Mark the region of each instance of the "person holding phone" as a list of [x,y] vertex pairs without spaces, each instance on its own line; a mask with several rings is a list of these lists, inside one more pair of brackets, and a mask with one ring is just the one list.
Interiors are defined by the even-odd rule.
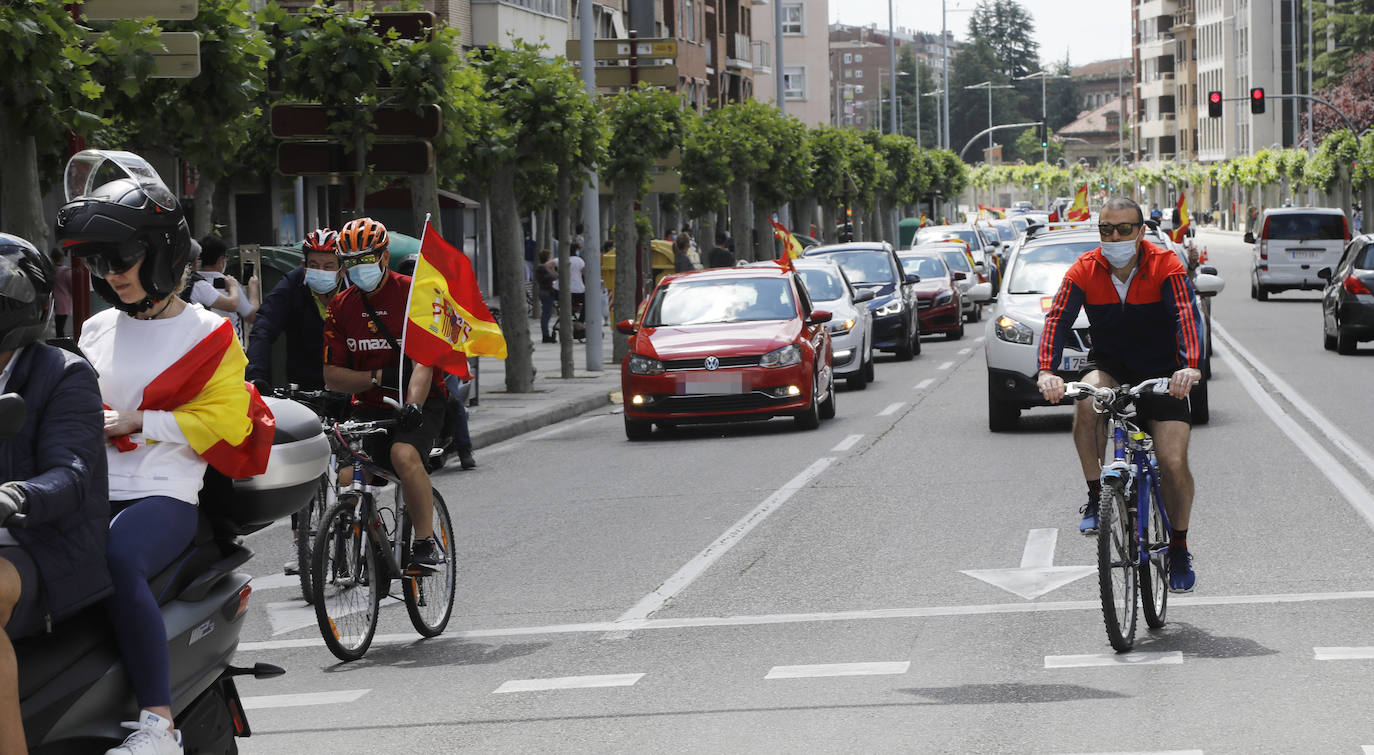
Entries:
[[200,240],[200,263],[199,278],[192,286],[190,299],[192,304],[199,304],[231,321],[240,340],[244,341],[246,324],[251,324],[258,309],[259,301],[256,291],[256,277],[250,280],[247,286],[243,285],[233,277],[225,274],[227,262],[227,248],[223,239],[211,233]]

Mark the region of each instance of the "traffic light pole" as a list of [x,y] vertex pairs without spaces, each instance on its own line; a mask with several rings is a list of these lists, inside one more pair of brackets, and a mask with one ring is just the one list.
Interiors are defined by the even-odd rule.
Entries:
[[[1360,140],[1360,133],[1346,114],[1326,100],[1312,95],[1300,94],[1265,94],[1264,99],[1300,99],[1318,103],[1329,108],[1338,115],[1356,138],[1357,144]],[[1251,97],[1233,97],[1231,98],[1223,98],[1221,102],[1252,102]]]
[[[586,328],[586,368],[590,373],[603,371],[603,318],[602,295],[599,179],[595,167],[588,167],[588,176],[583,195],[584,244],[582,254],[587,269],[584,313]],[[594,52],[595,25],[594,20],[594,3],[590,0],[581,0],[580,35],[581,42],[580,61],[584,85],[589,95],[596,100]]]

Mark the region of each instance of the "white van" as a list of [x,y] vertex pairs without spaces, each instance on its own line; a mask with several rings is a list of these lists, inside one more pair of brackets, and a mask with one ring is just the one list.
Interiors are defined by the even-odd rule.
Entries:
[[1344,213],[1337,208],[1279,208],[1267,210],[1260,218],[1258,235],[1247,231],[1244,241],[1255,245],[1251,273],[1251,297],[1261,301],[1267,300],[1269,293],[1291,289],[1308,290],[1322,290],[1326,282],[1316,274],[1323,268],[1334,268],[1340,259],[1345,246],[1351,237],[1349,224]]

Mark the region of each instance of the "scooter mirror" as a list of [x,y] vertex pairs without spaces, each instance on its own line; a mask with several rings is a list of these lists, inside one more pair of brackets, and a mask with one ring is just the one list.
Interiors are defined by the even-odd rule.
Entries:
[[8,438],[18,433],[22,428],[26,420],[26,402],[21,396],[15,393],[7,393],[0,396],[0,438]]

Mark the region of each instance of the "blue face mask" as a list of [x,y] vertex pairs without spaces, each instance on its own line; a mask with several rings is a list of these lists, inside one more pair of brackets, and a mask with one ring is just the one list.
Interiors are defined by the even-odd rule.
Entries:
[[338,286],[338,271],[333,271],[313,269],[305,269],[305,282],[312,291],[318,294],[325,294],[335,291]]
[[365,292],[373,292],[381,283],[384,274],[379,264],[361,264],[348,268],[347,272],[350,282]]

